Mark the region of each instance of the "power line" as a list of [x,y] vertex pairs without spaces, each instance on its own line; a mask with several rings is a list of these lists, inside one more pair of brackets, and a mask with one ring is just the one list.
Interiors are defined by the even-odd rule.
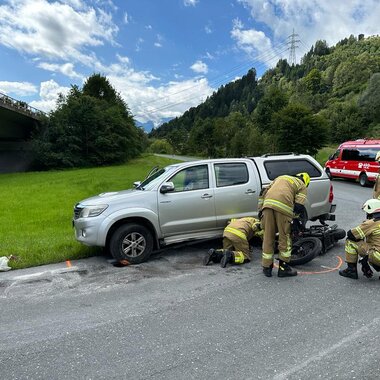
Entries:
[[[249,62],[242,64],[236,66],[236,68],[232,68],[228,73],[229,74],[248,67],[253,67],[255,62],[258,62],[255,68],[263,66],[288,50],[286,46],[288,45],[284,42],[273,48],[267,50],[257,57],[255,61],[250,60]],[[177,105],[193,100],[198,99],[198,95],[196,98],[193,93],[189,93],[189,95],[184,97],[181,101],[176,102],[167,104],[149,111],[150,113],[165,110]],[[209,81],[210,85],[216,86],[225,83],[226,79],[226,74],[223,74]],[[177,95],[185,91],[188,91],[194,88],[198,88],[200,85],[195,85],[177,92],[169,95],[172,96]],[[148,106],[155,103],[159,100],[163,100],[165,98],[162,98],[148,104],[146,105]]]
[[[253,67],[253,63],[257,62],[268,62],[264,60],[266,59],[267,54],[272,53],[278,49],[282,48],[287,45],[287,41],[282,41],[277,45],[269,49],[264,50],[261,55],[257,56],[255,62],[250,59],[233,67],[228,71],[208,80],[209,86],[215,86],[221,84],[226,81],[231,80],[231,74],[240,72],[240,71],[249,67]],[[200,85],[196,84],[191,86],[170,94],[169,96],[174,96],[198,87]],[[145,104],[148,106],[166,99],[166,97],[162,97]],[[279,54],[283,53],[285,51],[281,50]],[[262,66],[262,64],[260,63],[256,66]]]

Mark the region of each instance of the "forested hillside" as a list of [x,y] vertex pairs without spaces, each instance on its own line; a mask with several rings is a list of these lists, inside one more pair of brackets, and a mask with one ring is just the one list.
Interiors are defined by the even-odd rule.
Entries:
[[369,137],[380,137],[380,37],[376,36],[358,38],[351,36],[330,47],[323,41],[318,41],[301,60],[300,64],[290,66],[285,59],[278,61],[276,67],[265,72],[262,78],[258,79],[254,68],[240,79],[221,87],[203,103],[185,112],[182,116],[164,124],[151,132],[150,136],[156,144],[183,154],[199,154],[212,157],[229,156],[258,155],[267,152],[290,151],[313,154],[325,144],[336,144],[349,139]]

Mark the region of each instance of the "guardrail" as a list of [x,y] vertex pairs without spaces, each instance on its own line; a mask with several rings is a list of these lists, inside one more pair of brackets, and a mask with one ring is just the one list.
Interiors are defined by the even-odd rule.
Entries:
[[0,93],[0,105],[2,104],[9,107],[28,115],[34,118],[38,119],[42,116],[47,114],[46,113],[42,111],[30,106],[26,102],[20,101],[2,93]]

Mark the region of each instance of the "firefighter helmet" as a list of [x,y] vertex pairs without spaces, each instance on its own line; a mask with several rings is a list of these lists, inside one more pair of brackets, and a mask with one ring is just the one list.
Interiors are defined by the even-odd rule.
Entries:
[[378,151],[375,158],[376,161],[380,161],[380,151]]
[[380,212],[380,200],[378,199],[369,199],[364,203],[362,207],[363,211],[367,213],[368,214],[372,214]]
[[308,173],[304,172],[300,173],[299,173],[295,176],[301,179],[304,183],[308,188],[310,181],[310,177]]

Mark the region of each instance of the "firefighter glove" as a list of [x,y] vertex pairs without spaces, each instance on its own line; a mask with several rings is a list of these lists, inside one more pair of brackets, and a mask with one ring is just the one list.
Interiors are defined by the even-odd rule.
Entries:
[[368,263],[368,256],[366,256],[360,260],[359,259],[359,263],[361,263],[362,267],[361,269],[365,277],[370,278],[373,276],[373,272],[370,267]]

